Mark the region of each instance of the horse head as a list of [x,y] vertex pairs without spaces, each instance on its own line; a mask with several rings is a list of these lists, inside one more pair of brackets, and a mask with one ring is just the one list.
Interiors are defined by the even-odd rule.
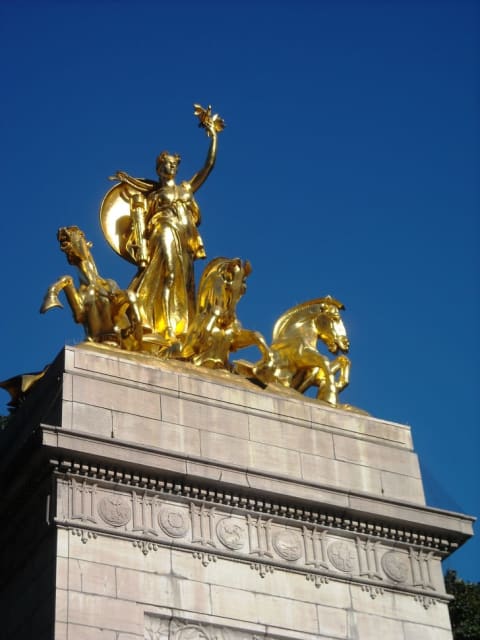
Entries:
[[57,233],[57,238],[60,244],[60,248],[65,254],[69,263],[70,264],[76,266],[90,259],[91,255],[90,250],[92,243],[86,240],[83,231],[76,226],[70,226],[68,227],[60,227]]
[[317,300],[318,308],[318,312],[315,319],[315,324],[318,336],[318,338],[324,342],[330,352],[335,353],[339,350],[343,352],[348,352],[350,344],[343,321],[339,312],[345,308],[343,304],[330,296],[326,296],[325,298]]
[[251,266],[248,260],[244,261],[238,258],[231,259],[220,257],[211,261],[206,267],[199,284],[199,292],[197,302],[197,312],[201,314],[212,312],[221,317],[223,321],[235,319],[235,312],[237,304],[246,291],[246,279],[251,272]]

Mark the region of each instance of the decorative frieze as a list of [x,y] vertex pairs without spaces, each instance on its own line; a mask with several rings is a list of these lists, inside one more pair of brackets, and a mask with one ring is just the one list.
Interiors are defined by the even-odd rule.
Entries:
[[299,522],[303,522],[310,527],[317,525],[320,529],[335,529],[356,534],[437,550],[441,552],[451,552],[459,546],[456,541],[433,536],[429,533],[378,521],[369,521],[352,517],[346,513],[341,515],[329,513],[326,505],[322,505],[322,511],[264,499],[257,496],[236,495],[220,488],[206,488],[195,486],[183,481],[171,481],[150,476],[145,477],[126,472],[68,461],[59,461],[51,460],[52,464],[62,475],[58,477],[60,482],[69,477],[81,478],[82,475],[100,483],[105,482],[114,482],[117,487],[124,486],[136,491],[140,494],[142,490],[153,491],[158,495],[173,495],[193,500],[207,500],[210,505],[226,506],[249,511],[256,515],[261,514],[267,519],[270,517],[291,519]]
[[[89,536],[101,531],[111,535],[124,535],[131,538],[134,546],[146,554],[165,544],[188,549],[206,566],[217,559],[218,555],[246,561],[264,578],[275,566],[304,573],[317,588],[326,582],[328,577],[352,580],[372,586],[368,591],[373,599],[379,594],[384,585],[409,591],[426,592],[436,590],[432,568],[441,559],[432,552],[410,545],[396,545],[369,535],[357,535],[317,525],[310,525],[282,517],[265,517],[259,514],[254,516],[246,510],[227,508],[200,500],[185,500],[180,497],[134,488],[118,490],[107,483],[71,478],[69,483],[70,499],[58,501],[58,522],[71,523],[72,530],[86,542]],[[63,480],[60,489],[63,496],[69,492]]]

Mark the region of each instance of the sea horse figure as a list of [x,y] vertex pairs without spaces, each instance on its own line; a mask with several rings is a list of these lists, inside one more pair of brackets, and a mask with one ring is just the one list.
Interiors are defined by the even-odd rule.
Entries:
[[75,322],[83,324],[88,340],[137,351],[141,343],[141,327],[134,293],[122,290],[114,280],[104,278],[100,276],[90,250],[92,243],[86,240],[84,232],[76,226],[60,227],[57,234],[61,249],[65,254],[69,263],[77,268],[79,273],[80,285],[76,287],[73,278],[69,275],[64,275],[49,287],[40,310],[41,314],[55,307],[63,307],[58,294],[63,290],[71,308]]
[[250,346],[257,346],[266,362],[271,354],[267,344],[260,332],[243,328],[236,315],[237,304],[246,291],[246,279],[251,272],[250,262],[235,258],[218,257],[211,261],[206,267],[201,277],[197,299],[196,314],[188,332],[179,357],[191,361],[196,365],[214,368],[232,369],[229,358],[230,353]]
[[[270,347],[273,357],[269,362],[259,361],[252,369],[254,376],[264,383],[277,382],[303,393],[312,386],[317,387],[317,399],[335,407],[350,408],[349,405],[338,404],[338,394],[349,384],[350,360],[343,354],[349,351],[349,342],[340,312],[344,308],[343,304],[330,296],[326,296],[299,304],[285,312],[276,322],[273,332],[273,341]],[[342,352],[332,361],[317,350],[317,340],[323,341],[330,353]]]

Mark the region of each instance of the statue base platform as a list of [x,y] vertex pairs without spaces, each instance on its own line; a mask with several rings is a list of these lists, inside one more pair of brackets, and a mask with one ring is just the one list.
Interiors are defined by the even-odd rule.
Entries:
[[472,517],[426,507],[418,461],[407,426],[328,407],[284,389],[262,389],[240,376],[86,344],[64,349],[0,435],[2,492],[1,563],[2,626],[7,638],[48,640],[245,640],[249,639],[448,640],[451,634],[441,561],[472,535]]

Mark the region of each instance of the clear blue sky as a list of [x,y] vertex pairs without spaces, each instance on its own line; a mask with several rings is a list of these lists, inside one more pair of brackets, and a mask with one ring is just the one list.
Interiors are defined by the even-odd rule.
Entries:
[[[38,310],[47,286],[63,273],[72,273],[54,237],[59,226],[77,224],[94,243],[93,251],[101,273],[126,286],[133,272],[105,243],[98,224],[98,206],[110,184],[106,178],[120,168],[136,176],[153,176],[155,155],[164,148],[183,156],[179,177],[189,178],[202,165],[208,142],[192,115],[192,102],[210,103],[225,119],[216,168],[197,196],[203,213],[202,233],[209,258],[221,255],[249,258],[254,269],[238,313],[243,324],[269,337],[276,317],[293,304],[329,293],[346,303],[345,321],[351,338],[352,381],[342,399],[379,417],[411,425],[422,466],[429,505],[479,515],[479,319],[480,11],[478,2],[406,1],[174,2],[26,2],[0,1],[1,95],[0,108],[0,158],[2,206],[2,342],[0,379],[44,367],[65,344],[81,341],[82,332],[67,309],[40,316]],[[480,540],[474,539],[447,562],[466,579],[480,581]],[[0,414],[8,397],[3,394]]]

